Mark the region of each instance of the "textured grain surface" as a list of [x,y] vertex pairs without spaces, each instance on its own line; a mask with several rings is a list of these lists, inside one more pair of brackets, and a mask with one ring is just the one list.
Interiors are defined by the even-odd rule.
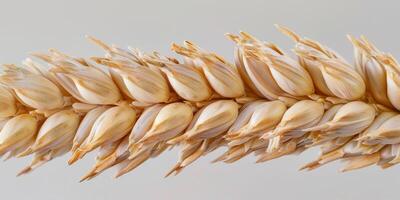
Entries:
[[17,174],[22,175],[70,151],[72,155],[68,162],[70,166],[92,151],[97,150],[96,164],[80,181],[90,180],[111,167],[117,168],[116,178],[133,170],[151,158],[156,158],[166,150],[179,146],[181,152],[177,163],[166,175],[177,174],[198,159],[221,147],[227,147],[226,151],[213,162],[233,163],[251,154],[255,154],[257,164],[288,155],[301,153],[309,148],[317,146],[321,147],[321,155],[314,161],[303,166],[301,170],[313,170],[332,161],[341,160],[347,162],[341,171],[349,171],[375,165],[385,169],[400,163],[400,115],[397,110],[400,106],[400,82],[399,78],[400,67],[394,57],[387,53],[382,52],[363,36],[359,39],[349,35],[349,39],[354,46],[356,61],[354,66],[336,52],[318,42],[301,36],[286,27],[277,25],[277,29],[295,42],[294,52],[298,58],[293,58],[274,44],[260,40],[245,32],[225,35],[236,44],[234,64],[215,53],[204,49],[187,40],[181,45],[173,43],[170,49],[184,58],[165,57],[156,52],[148,54],[133,48],[124,49],[114,45],[109,45],[91,36],[86,38],[107,52],[104,57],[95,56],[88,58],[72,57],[52,48],[46,53],[34,53],[20,65],[3,65],[0,81],[3,95],[0,99],[3,105],[2,116],[2,129],[0,133],[0,155],[9,158],[33,155],[32,163]]

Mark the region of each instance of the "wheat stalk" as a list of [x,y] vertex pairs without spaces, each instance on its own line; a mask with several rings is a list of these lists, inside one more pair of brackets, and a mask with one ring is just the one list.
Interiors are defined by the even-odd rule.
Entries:
[[167,149],[178,145],[182,150],[177,164],[166,174],[178,173],[197,159],[220,147],[228,149],[213,162],[232,163],[252,153],[258,157],[256,162],[263,162],[283,156],[298,153],[315,146],[320,146],[322,153],[320,157],[300,169],[311,170],[336,160],[343,160],[347,162],[342,171],[348,171],[376,164],[385,169],[400,162],[400,92],[399,65],[391,55],[380,51],[364,37],[358,38],[348,37],[354,46],[356,62],[354,67],[337,53],[313,40],[303,38],[285,27],[278,26],[279,30],[294,40],[297,59],[292,58],[273,44],[259,40],[245,32],[226,36],[235,43],[235,66],[216,54],[203,49],[186,40],[183,45],[172,44],[172,50],[183,56],[183,62],[155,53],[147,54],[132,48],[124,49],[106,44],[92,37],[87,38],[106,51],[106,56],[86,59],[71,57],[53,49],[46,53],[32,54],[38,60],[26,59],[22,66],[4,65],[0,81],[0,120],[0,154],[6,158],[34,155],[31,164],[21,171],[19,175],[27,173],[58,156],[72,151],[72,156],[67,163],[72,164],[93,150],[98,150],[95,165],[81,180],[89,180],[110,167],[118,168],[117,177],[130,172],[148,159],[158,156]]

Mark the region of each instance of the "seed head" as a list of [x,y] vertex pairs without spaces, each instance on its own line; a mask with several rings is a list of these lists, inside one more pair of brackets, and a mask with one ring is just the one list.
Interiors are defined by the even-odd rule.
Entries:
[[360,133],[366,129],[372,123],[375,118],[376,113],[374,107],[366,103],[359,101],[353,101],[342,106],[337,112],[334,116],[333,119],[325,123],[311,128],[305,129],[305,131],[321,131],[324,133],[321,133],[323,137],[346,137],[355,135]]
[[105,111],[110,108],[106,106],[102,106],[95,108],[87,113],[81,122],[74,137],[73,142],[73,146],[71,150],[71,151],[75,151],[85,140],[89,135],[92,128],[95,122],[101,114],[105,112]]
[[[42,76],[37,74],[34,74],[22,68],[14,66],[6,66],[4,72],[0,77],[0,82],[6,86],[14,91],[19,101],[25,105],[36,109],[43,110],[50,110],[59,108],[63,107],[64,103],[63,95],[58,87],[53,83],[49,80]],[[10,108],[12,109],[12,105]]]
[[11,152],[17,150],[21,150],[18,148],[26,148],[26,146],[31,144],[35,137],[37,133],[38,125],[38,120],[34,116],[27,114],[23,114],[12,118],[9,120],[7,122],[1,130],[0,135],[0,156],[7,152]]
[[221,57],[213,53],[206,52],[190,42],[186,42],[187,48],[174,44],[172,45],[172,49],[178,53],[188,57],[194,60],[193,62],[197,64],[203,71],[208,81],[214,90],[220,95],[224,97],[231,98],[239,97],[244,96],[245,91],[243,82],[236,67],[233,66]]
[[179,64],[174,64],[166,64],[166,66],[161,69],[167,76],[170,83],[179,96],[186,100],[191,101],[197,102],[204,101],[208,100],[212,95],[212,91],[204,75],[201,71],[193,66],[189,65]]
[[138,143],[145,144],[149,144],[168,140],[173,138],[179,134],[188,126],[191,121],[193,117],[193,113],[192,108],[188,105],[184,103],[172,103],[163,107],[159,112],[152,125],[150,129]]
[[98,147],[103,144],[108,143],[114,142],[124,137],[132,128],[136,120],[136,111],[127,105],[121,105],[110,108],[104,112],[97,118],[92,127],[90,133],[85,142],[80,149],[84,152],[88,152]]
[[72,59],[64,58],[58,58],[51,62],[54,66],[50,71],[56,74],[57,79],[62,86],[73,96],[77,99],[84,103],[104,105],[110,104],[114,104],[120,100],[121,96],[117,87],[110,77],[104,72],[97,68],[93,66],[87,66]]
[[67,143],[72,143],[72,140],[79,125],[80,119],[79,115],[71,110],[62,110],[52,115],[48,118],[46,120],[41,127],[37,136],[35,142],[29,150],[22,155],[30,154],[29,153],[42,151],[47,150],[52,150],[57,149]]
[[237,118],[238,114],[238,104],[231,100],[219,100],[208,105],[203,109],[197,112],[194,120],[191,126],[177,141],[179,141],[183,139],[188,140],[202,140],[210,138],[215,137],[227,131]]
[[381,52],[372,44],[364,37],[362,37],[359,40],[348,35],[349,40],[353,43],[354,47],[355,61],[355,68],[357,72],[361,75],[363,79],[366,84],[367,90],[377,102],[388,107],[393,107],[388,97],[387,79],[387,75],[384,62],[381,62],[379,57],[384,54]]
[[140,65],[129,65],[118,62],[112,62],[104,60],[102,63],[107,65],[117,72],[124,85],[123,87],[129,92],[129,96],[136,100],[140,102],[151,104],[167,102],[170,98],[170,94],[168,82],[159,69]]
[[263,138],[272,138],[268,147],[268,151],[271,152],[279,148],[282,142],[282,138],[288,139],[289,138],[297,138],[303,135],[308,131],[303,130],[310,127],[311,127],[318,123],[322,117],[324,113],[324,109],[323,105],[324,104],[309,100],[303,100],[296,103],[287,110],[283,116],[281,121],[274,130],[270,133],[264,134]]
[[387,120],[380,126],[376,130],[370,131],[361,138],[359,139],[365,144],[371,145],[378,144],[398,144],[400,141],[400,129],[398,125],[400,122],[400,115],[396,115]]

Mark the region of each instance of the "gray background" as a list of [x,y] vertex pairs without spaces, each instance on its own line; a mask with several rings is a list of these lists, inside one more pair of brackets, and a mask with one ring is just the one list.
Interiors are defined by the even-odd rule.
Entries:
[[[273,27],[274,23],[287,25],[303,35],[318,40],[343,54],[347,59],[352,59],[352,49],[344,34],[350,33],[356,35],[364,33],[382,49],[391,52],[395,55],[400,55],[398,20],[400,16],[397,3],[385,1],[323,1],[319,0],[311,1],[215,1],[211,0],[191,1],[71,1],[1,1],[0,10],[0,63],[17,63],[26,57],[29,52],[46,50],[53,47],[74,55],[86,56],[103,54],[100,50],[86,41],[83,35],[90,34],[109,42],[124,46],[130,45],[146,51],[157,50],[164,54],[172,54],[168,51],[171,41],[181,42],[186,39],[193,40],[205,48],[213,50],[231,60],[233,44],[222,36],[227,32],[247,31],[262,39],[278,43],[282,48],[289,50],[292,44],[290,40],[278,33]],[[166,179],[162,178],[164,174],[177,160],[177,149],[164,154],[158,158],[149,161],[133,172],[114,181],[112,173],[108,172],[90,182],[81,184],[77,182],[93,162],[93,154],[70,168],[66,163],[67,156],[56,159],[28,176],[15,178],[15,173],[30,161],[29,159],[11,160],[0,164],[0,180],[1,198],[30,199],[172,199],[258,199],[262,198],[281,199],[393,199],[397,196],[400,179],[399,167],[383,171],[374,167],[344,174],[337,172],[340,164],[336,163],[310,173],[298,172],[297,168],[317,155],[317,151],[308,151],[300,156],[290,156],[264,164],[254,164],[254,159],[250,157],[231,165],[216,164],[212,165],[208,162],[222,152],[217,152],[200,160],[188,168],[179,176]]]

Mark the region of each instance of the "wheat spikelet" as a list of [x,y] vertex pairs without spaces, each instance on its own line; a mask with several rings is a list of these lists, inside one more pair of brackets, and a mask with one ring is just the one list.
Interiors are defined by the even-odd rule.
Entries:
[[204,156],[220,147],[225,147],[226,151],[213,161],[231,163],[253,153],[259,162],[264,162],[287,155],[300,153],[311,147],[319,146],[322,153],[316,160],[300,168],[311,170],[336,160],[343,160],[347,162],[342,171],[348,171],[376,164],[382,168],[387,168],[400,162],[400,92],[399,65],[392,55],[380,51],[364,37],[348,37],[354,47],[356,61],[354,67],[337,53],[317,42],[300,36],[285,27],[277,26],[279,30],[294,41],[296,58],[291,57],[274,44],[262,41],[245,32],[225,35],[235,43],[235,65],[218,55],[203,49],[188,40],[182,45],[172,44],[171,49],[183,57],[182,62],[175,58],[163,56],[156,52],[147,54],[133,48],[123,49],[116,46],[110,46],[93,37],[87,38],[106,51],[106,55],[88,58],[75,58],[52,49],[47,53],[35,53],[36,62],[28,57],[21,66],[4,65],[0,79],[0,155],[7,158],[33,155],[33,161],[18,174],[27,173],[56,157],[72,152],[68,163],[72,164],[94,150],[98,151],[95,165],[80,181],[89,180],[112,167],[117,168],[116,178],[131,171],[147,160],[158,156],[166,150],[178,145],[182,152],[176,164],[166,175],[177,174],[200,157]]

